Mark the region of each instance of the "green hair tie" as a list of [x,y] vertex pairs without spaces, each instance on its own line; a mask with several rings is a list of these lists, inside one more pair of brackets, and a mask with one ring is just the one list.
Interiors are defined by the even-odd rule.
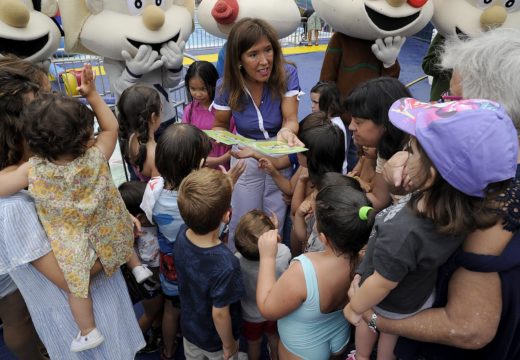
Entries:
[[373,210],[373,208],[369,206],[364,206],[360,208],[358,213],[361,220],[366,221],[368,220],[368,213]]

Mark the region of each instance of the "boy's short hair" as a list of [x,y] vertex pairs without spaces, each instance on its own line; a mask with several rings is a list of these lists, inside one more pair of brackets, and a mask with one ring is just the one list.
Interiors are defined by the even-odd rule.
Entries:
[[178,206],[182,217],[186,225],[194,232],[199,235],[204,235],[219,228],[222,218],[230,208],[232,191],[232,183],[230,177],[220,171],[208,168],[204,168],[191,172],[181,183],[178,193]]
[[237,226],[234,239],[236,248],[241,255],[245,258],[252,261],[259,261],[258,238],[267,231],[275,229],[275,226],[271,219],[262,210],[254,209],[242,216]]

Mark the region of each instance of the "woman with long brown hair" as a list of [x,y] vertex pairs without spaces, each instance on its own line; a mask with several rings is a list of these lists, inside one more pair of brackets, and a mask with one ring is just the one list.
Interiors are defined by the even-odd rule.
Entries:
[[[298,129],[298,96],[300,89],[296,67],[284,60],[276,31],[265,21],[258,19],[244,18],[233,26],[228,39],[224,76],[217,84],[216,94],[213,106],[216,110],[214,128],[228,130],[230,118],[234,117],[238,134],[254,140],[266,140],[276,138],[292,145],[300,143],[296,136]],[[232,235],[240,217],[251,209],[258,208],[270,213],[275,213],[280,224],[284,223],[286,208],[281,192],[268,174],[258,168],[258,162],[250,157],[247,161],[247,167],[235,186],[232,199],[233,215],[231,219],[229,247],[234,250]]]

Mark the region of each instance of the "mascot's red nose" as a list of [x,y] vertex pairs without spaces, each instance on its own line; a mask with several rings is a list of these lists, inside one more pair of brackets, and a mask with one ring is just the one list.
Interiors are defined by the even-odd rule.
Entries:
[[413,7],[418,8],[420,8],[426,4],[428,0],[408,0],[408,4]]
[[233,23],[237,17],[239,10],[239,6],[236,0],[218,0],[211,12],[211,14],[214,18],[219,24],[227,25]]

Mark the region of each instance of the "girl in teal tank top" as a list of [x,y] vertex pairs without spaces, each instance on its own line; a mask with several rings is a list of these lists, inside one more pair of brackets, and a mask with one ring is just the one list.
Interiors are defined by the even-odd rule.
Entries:
[[373,217],[369,207],[370,203],[355,180],[345,177],[338,173],[327,173],[323,178],[314,206],[319,236],[325,247],[324,251],[304,254],[295,258],[288,268],[277,281],[275,275],[275,262],[277,246],[277,233],[275,229],[262,235],[259,239],[260,264],[257,288],[257,304],[262,316],[269,320],[278,320],[278,327],[281,341],[279,346],[280,358],[296,358],[318,360],[343,355],[350,336],[350,326],[341,311],[348,301],[347,293],[358,259],[358,253],[368,240],[373,223]]

